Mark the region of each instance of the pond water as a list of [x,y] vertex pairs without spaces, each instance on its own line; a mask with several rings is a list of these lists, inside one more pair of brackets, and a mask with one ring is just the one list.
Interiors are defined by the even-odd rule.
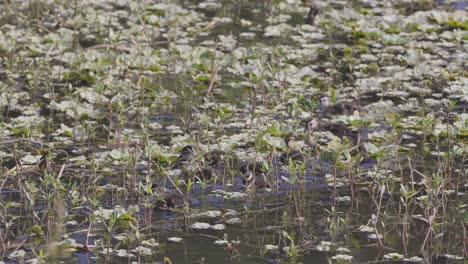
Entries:
[[[316,1],[280,0],[258,1],[69,1],[0,1],[0,250],[2,263],[386,263],[466,263],[468,255],[468,167],[466,162],[468,150],[468,37],[467,2],[459,1],[399,0],[385,1]],[[334,106],[321,105],[322,98],[327,96]],[[256,164],[247,172],[241,171],[247,164]],[[296,150],[302,159],[296,162],[293,157]],[[347,107],[353,111],[337,113]],[[217,153],[225,160],[215,160]]]

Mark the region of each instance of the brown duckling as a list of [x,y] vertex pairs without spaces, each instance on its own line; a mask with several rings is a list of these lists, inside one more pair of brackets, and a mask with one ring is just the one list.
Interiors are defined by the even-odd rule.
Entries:
[[307,17],[306,23],[313,26],[315,18],[317,15],[319,11],[318,7],[312,3],[310,3],[309,7],[309,11]]
[[196,152],[195,148],[191,145],[187,145],[182,149],[180,154],[172,169],[181,169],[181,170],[189,166],[195,159],[196,161]]
[[185,195],[182,194],[178,192],[172,192],[170,193],[162,194],[159,198],[156,203],[155,208],[165,210],[167,210],[171,208],[177,208],[184,207],[187,203],[188,205],[192,204],[192,200]]
[[192,170],[183,170],[181,175],[182,179],[186,182],[190,179],[192,182],[203,181],[203,182],[208,181],[215,180],[217,176],[222,174],[218,169],[209,167],[198,167],[200,168],[195,168]]
[[358,143],[358,132],[350,130],[346,125],[340,123],[326,122],[320,122],[316,119],[315,118],[309,121],[308,121],[306,125],[305,130],[309,135],[316,131],[328,131],[340,138],[347,137],[353,144],[354,145]]
[[253,160],[255,161],[250,161],[243,164],[239,169],[241,173],[243,185],[249,188],[261,189],[268,188],[271,186],[268,180],[268,174],[269,176],[268,170],[261,161]]
[[205,165],[209,166],[218,167],[223,166],[225,165],[226,153],[225,151],[219,150],[212,150],[204,155],[203,158],[205,162]]
[[230,170],[237,169],[238,167],[238,162],[239,164],[237,157],[231,153],[226,153],[225,151],[217,150],[212,150],[204,155],[203,157],[204,165],[207,166],[218,169],[220,171]]
[[359,111],[359,107],[356,103],[355,101],[340,101],[334,104],[333,105],[328,97],[322,97],[320,100],[320,107],[322,111],[324,114],[341,115],[352,115],[355,111]]
[[182,171],[180,175],[183,180],[187,182],[189,179],[193,182],[200,180],[203,181],[211,179],[213,177],[214,173],[210,167],[204,166],[203,160],[198,155],[194,146],[188,145],[182,149],[180,154],[172,169],[178,169]]
[[297,148],[295,140],[297,140],[296,139],[295,135],[291,134],[289,134],[285,136],[284,140],[286,144],[286,150],[281,154],[280,158],[280,162],[284,164],[288,164],[290,160],[293,162],[299,162],[303,163],[305,162],[305,158],[302,151],[301,150]]
[[248,188],[263,189],[272,187],[271,186],[268,179],[268,174],[264,172],[258,173],[253,173],[252,172],[245,174],[242,180],[243,180],[243,185],[244,185]]
[[245,163],[241,166],[240,166],[239,170],[243,176],[250,172],[257,174],[258,173],[266,172],[265,168],[264,167],[261,162],[255,161],[252,161]]
[[202,155],[197,153],[195,147],[188,145],[183,148],[176,162],[172,168],[175,169],[179,169],[182,171],[181,178],[186,181],[190,179],[193,181],[215,180],[217,176],[222,176],[230,172],[237,167],[237,157],[230,155],[223,151],[219,150],[214,150]]

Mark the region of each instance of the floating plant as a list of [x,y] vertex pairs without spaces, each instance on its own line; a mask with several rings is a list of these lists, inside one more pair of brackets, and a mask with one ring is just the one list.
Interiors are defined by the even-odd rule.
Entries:
[[162,263],[279,262],[283,263],[396,261],[419,262],[462,261],[467,258],[467,189],[468,81],[466,69],[468,37],[467,10],[461,1],[324,1],[277,0],[273,1],[111,1],[28,1],[1,1],[0,12],[0,262],[115,262]]

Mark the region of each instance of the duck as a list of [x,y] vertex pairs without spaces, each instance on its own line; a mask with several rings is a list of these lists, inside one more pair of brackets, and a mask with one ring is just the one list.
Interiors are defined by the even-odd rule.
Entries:
[[284,138],[284,140],[286,144],[286,150],[281,154],[280,158],[280,162],[283,164],[288,164],[290,160],[293,162],[298,162],[303,163],[305,162],[305,158],[302,151],[296,147],[296,136],[293,134],[287,134]]
[[353,115],[355,111],[359,111],[359,106],[353,101],[338,101],[337,103],[333,104],[331,102],[329,97],[322,97],[320,100],[320,107],[321,111],[325,114],[338,115]]
[[323,121],[319,122],[317,119],[313,118],[306,123],[305,132],[307,132],[310,136],[313,132],[320,131],[328,131],[330,132],[339,138],[343,138],[345,137],[349,139],[355,146],[358,142],[359,136],[358,132],[350,130],[347,126],[341,123],[335,123],[327,121]]

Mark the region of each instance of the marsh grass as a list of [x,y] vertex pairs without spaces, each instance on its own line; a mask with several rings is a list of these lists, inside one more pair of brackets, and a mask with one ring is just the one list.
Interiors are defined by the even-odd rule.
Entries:
[[[211,238],[236,238],[220,249],[225,262],[243,262],[245,257],[260,256],[267,260],[291,263],[311,262],[312,255],[325,262],[341,245],[360,261],[384,260],[388,253],[403,253],[405,258],[417,255],[430,264],[444,257],[467,258],[466,184],[466,116],[463,85],[466,77],[457,58],[466,55],[465,23],[456,12],[437,13],[434,1],[388,2],[389,10],[401,16],[402,24],[385,24],[374,6],[354,1],[348,6],[325,3],[311,28],[301,26],[304,3],[287,4],[283,1],[265,1],[259,4],[236,1],[204,11],[201,3],[157,3],[153,5],[137,2],[123,6],[118,3],[43,2],[31,0],[26,2],[5,1],[1,4],[0,73],[0,260],[8,262],[56,262],[77,260],[76,254],[85,254],[99,262],[190,262],[195,259],[212,263],[215,253],[199,248],[212,248]],[[297,132],[306,118],[319,116],[349,125],[360,132],[357,144],[329,135],[308,135],[301,150],[306,158],[306,163],[290,161],[280,166],[277,155],[287,148],[275,142],[289,132]],[[189,144],[205,151],[224,150],[225,165],[214,180],[179,176],[172,169],[180,149]],[[358,117],[328,117],[319,113],[319,97],[329,95],[333,101],[349,97],[357,98],[364,110]],[[240,185],[239,162],[260,161],[271,186],[263,189]],[[180,207],[164,211],[154,209],[155,204],[171,192],[184,198]],[[294,26],[274,38],[261,37],[267,25],[278,26],[276,18]],[[192,224],[199,221],[228,225],[224,230],[194,230]],[[222,17],[232,17],[234,26],[245,25],[239,31],[227,32]],[[415,21],[413,15],[418,10],[433,10],[427,21]],[[253,41],[247,41],[238,36],[243,29],[258,35]],[[181,244],[163,243],[175,234],[189,241]],[[198,170],[203,166],[203,153],[196,157]],[[375,246],[375,252],[361,254],[367,246]],[[228,199],[235,192],[248,195]],[[412,98],[415,106],[402,108]],[[237,216],[241,223],[226,224]],[[392,108],[386,109],[385,101],[391,101]],[[277,246],[274,250],[266,250],[266,245]],[[200,204],[190,202],[196,198],[202,200]],[[202,216],[208,210],[214,217]]]

